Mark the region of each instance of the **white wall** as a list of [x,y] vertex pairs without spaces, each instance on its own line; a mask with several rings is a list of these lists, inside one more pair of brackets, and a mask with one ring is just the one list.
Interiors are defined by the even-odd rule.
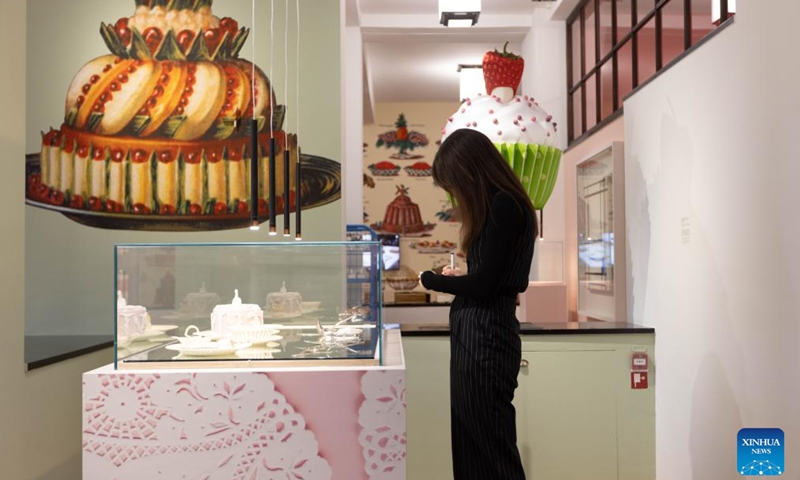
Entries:
[[[532,26],[522,43],[521,54],[526,62],[521,87],[523,93],[534,97],[541,107],[550,113],[558,124],[559,131],[558,146],[564,150],[567,145],[567,91],[566,68],[566,27],[564,21],[550,21],[552,10],[548,8],[536,8],[532,16]],[[544,209],[544,235],[546,240],[563,242],[565,237],[565,228],[564,163],[563,158],[559,176],[550,199]]]
[[342,90],[343,142],[342,146],[343,155],[341,160],[344,178],[343,192],[346,224],[361,224],[363,220],[363,149],[364,133],[363,104],[364,100],[362,39],[361,28],[357,26],[343,26],[342,53]]
[[800,324],[797,311],[800,295],[800,262],[796,254],[798,233],[797,184],[800,172],[797,153],[797,114],[800,98],[796,83],[800,70],[795,49],[800,39],[795,20],[800,14],[800,1],[772,0],[766,9],[761,1],[741,1],[735,23],[625,102],[626,206],[628,253],[628,311],[633,321],[657,328],[657,473],[660,480],[685,479],[710,480],[736,478],[736,432],[743,427],[781,427],[786,435],[787,478],[800,479]]
[[107,350],[28,373],[24,371],[23,343],[24,327],[23,281],[24,276],[24,184],[20,179],[24,178],[25,96],[25,50],[20,42],[26,35],[26,0],[1,0],[0,5],[0,43],[15,46],[4,53],[3,72],[0,76],[0,111],[0,156],[3,160],[3,173],[0,177],[0,200],[4,206],[0,218],[0,320],[2,327],[0,338],[0,445],[0,478],[12,480],[72,480],[80,478],[81,373],[112,361],[111,351]]

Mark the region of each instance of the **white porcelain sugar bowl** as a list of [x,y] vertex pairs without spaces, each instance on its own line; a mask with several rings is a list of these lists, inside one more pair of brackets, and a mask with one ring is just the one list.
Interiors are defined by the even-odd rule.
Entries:
[[117,335],[123,337],[134,337],[143,335],[147,328],[147,311],[144,306],[134,305],[128,305],[126,300],[122,295],[122,291],[117,291]]
[[253,304],[243,304],[236,288],[235,295],[231,304],[217,305],[213,310],[211,316],[211,330],[219,334],[226,335],[230,334],[230,327],[238,325],[259,325],[263,324],[263,311],[259,305]]

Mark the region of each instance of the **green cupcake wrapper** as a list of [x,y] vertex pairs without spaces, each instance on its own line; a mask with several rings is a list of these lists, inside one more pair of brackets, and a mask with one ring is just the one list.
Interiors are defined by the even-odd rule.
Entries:
[[495,145],[519,179],[532,202],[535,209],[540,210],[546,205],[552,193],[556,182],[562,154],[561,150],[557,148],[543,145],[525,144],[516,143],[514,144],[502,143]]
[[[543,145],[523,144],[496,143],[495,146],[520,180],[535,209],[541,210],[549,200],[556,182],[561,158],[563,152],[557,148]],[[447,194],[448,201],[455,207],[455,200],[451,195]]]

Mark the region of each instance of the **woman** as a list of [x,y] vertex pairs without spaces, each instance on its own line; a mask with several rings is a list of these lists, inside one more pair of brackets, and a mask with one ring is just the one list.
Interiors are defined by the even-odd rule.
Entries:
[[527,288],[537,228],[532,204],[516,176],[488,138],[474,130],[462,129],[454,132],[443,142],[433,164],[433,178],[437,184],[454,197],[462,218],[461,248],[467,255],[468,273],[445,266],[442,276],[429,271],[420,273],[420,282],[427,289],[455,295],[450,312],[451,348],[450,378],[452,454],[455,479],[497,480],[516,480],[525,478],[516,442],[515,410],[512,403],[521,361],[521,342],[519,336],[519,323],[515,316],[516,296]]

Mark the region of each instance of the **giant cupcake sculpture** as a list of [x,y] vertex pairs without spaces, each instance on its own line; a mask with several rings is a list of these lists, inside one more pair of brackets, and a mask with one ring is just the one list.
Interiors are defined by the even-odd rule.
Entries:
[[482,64],[487,94],[466,100],[447,121],[442,131],[444,141],[453,131],[463,128],[478,130],[492,141],[517,175],[536,209],[542,209],[550,198],[557,178],[562,152],[557,146],[556,124],[551,115],[541,108],[533,97],[517,95],[524,67],[524,59],[507,51],[507,42],[502,52],[495,51],[485,53]]
[[[252,208],[266,215],[269,192],[266,184],[270,138],[275,138],[280,159],[285,149],[291,151],[291,186],[294,182],[297,149],[296,138],[281,131],[283,107],[278,107],[269,79],[256,65],[238,56],[250,31],[231,18],[218,18],[212,14],[212,0],[136,0],[135,14],[101,26],[100,33],[111,53],[91,60],[75,75],[66,97],[64,125],[43,135],[39,172],[29,174],[27,198],[39,204],[79,212],[155,220],[166,215],[181,223],[182,219],[241,217],[245,221]],[[250,205],[250,161],[259,160],[258,205]],[[259,152],[251,151],[251,119],[257,119]],[[278,162],[275,175],[283,179],[283,162]],[[279,201],[284,189],[281,181],[275,190]],[[183,226],[190,229],[194,226],[186,221]]]

